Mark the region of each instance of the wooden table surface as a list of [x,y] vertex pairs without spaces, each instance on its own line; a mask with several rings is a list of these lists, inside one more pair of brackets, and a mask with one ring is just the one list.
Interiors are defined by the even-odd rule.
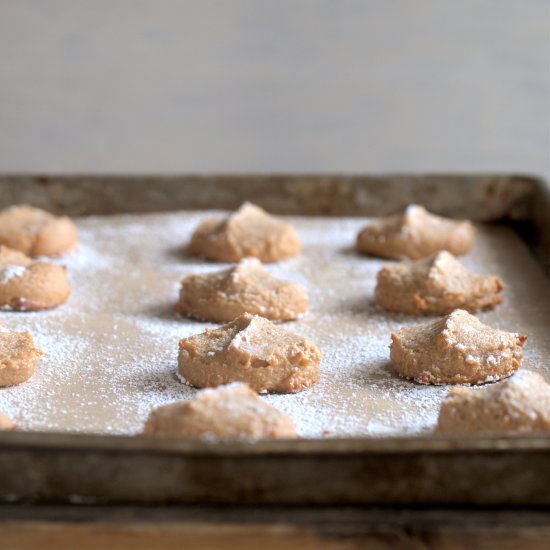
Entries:
[[250,550],[280,548],[307,550],[320,548],[343,549],[361,548],[378,549],[402,548],[419,549],[433,548],[455,550],[485,549],[516,550],[547,549],[550,538],[550,511],[532,510],[438,510],[428,509],[406,510],[401,509],[321,508],[285,509],[273,508],[190,508],[168,507],[162,508],[132,507],[100,508],[86,506],[33,508],[26,506],[2,506],[0,510],[1,547],[5,549],[54,550],[109,548],[115,550],[175,549],[185,547],[197,549],[210,548]]

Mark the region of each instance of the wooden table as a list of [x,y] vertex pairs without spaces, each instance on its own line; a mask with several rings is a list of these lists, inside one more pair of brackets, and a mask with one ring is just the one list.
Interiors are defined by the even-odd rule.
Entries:
[[464,510],[343,508],[256,508],[158,507],[154,508],[67,506],[38,507],[6,505],[0,508],[0,545],[3,549],[56,550],[70,549],[89,550],[98,548],[143,550],[147,549],[206,548],[238,548],[242,550],[281,548],[304,550],[322,548],[343,549],[365,547],[376,549],[396,548],[481,549],[547,549],[550,544],[550,510]]

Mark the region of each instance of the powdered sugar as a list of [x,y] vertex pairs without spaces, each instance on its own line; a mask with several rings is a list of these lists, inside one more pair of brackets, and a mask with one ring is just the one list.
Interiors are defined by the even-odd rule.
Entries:
[[[173,312],[181,279],[189,274],[218,271],[229,265],[206,262],[186,255],[183,249],[197,223],[212,212],[183,213],[79,219],[80,244],[76,250],[54,263],[66,265],[74,291],[67,304],[55,310],[23,313],[0,312],[0,320],[13,330],[29,330],[45,354],[33,379],[16,387],[0,389],[0,410],[15,420],[22,429],[134,434],[140,430],[151,408],[196,395],[197,390],[185,384],[177,376],[178,340],[217,326],[177,317]],[[283,324],[284,328],[312,340],[324,353],[318,385],[294,395],[267,395],[261,397],[289,414],[303,437],[367,435],[372,436],[414,433],[430,429],[436,421],[439,404],[448,391],[447,387],[424,386],[396,377],[389,362],[389,332],[418,323],[419,319],[383,312],[374,305],[375,274],[385,262],[356,254],[352,247],[365,219],[292,218],[303,242],[303,254],[265,268],[276,277],[301,283],[307,289],[311,309],[301,320]],[[517,330],[529,334],[526,367],[544,372],[550,352],[550,340],[544,327],[548,325],[549,311],[538,298],[545,281],[531,277],[525,283],[520,275],[531,260],[526,252],[519,263],[516,259],[523,249],[518,240],[506,232],[480,229],[476,249],[466,260],[474,271],[500,274],[508,285],[504,304],[495,312],[483,312],[479,316],[484,323],[506,330]]]
[[0,268],[0,284],[5,284],[10,281],[19,277],[24,274],[27,268],[21,265],[7,265],[7,266]]
[[246,348],[248,343],[248,339],[247,334],[245,331],[238,331],[234,336],[231,341],[230,346],[236,349],[242,349],[243,347]]

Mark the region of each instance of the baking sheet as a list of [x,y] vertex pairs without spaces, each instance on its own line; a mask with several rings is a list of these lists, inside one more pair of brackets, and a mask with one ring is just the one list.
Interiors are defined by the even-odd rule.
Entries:
[[[125,434],[138,434],[151,408],[177,400],[190,398],[198,391],[181,383],[176,376],[178,340],[217,325],[180,318],[172,313],[181,278],[191,273],[215,271],[225,266],[185,255],[185,246],[194,228],[204,216],[221,215],[213,212],[180,212],[176,213],[79,218],[80,247],[57,263],[67,264],[74,291],[68,303],[55,310],[43,312],[0,312],[0,320],[17,330],[28,329],[45,354],[34,377],[20,386],[0,389],[0,410],[14,419],[22,430]],[[377,271],[386,262],[356,254],[353,247],[358,230],[367,222],[366,218],[330,218],[288,217],[296,225],[305,246],[302,255],[266,268],[277,276],[302,283],[309,290],[310,312],[301,320],[285,324],[286,328],[313,340],[323,351],[320,381],[316,386],[299,394],[262,397],[291,415],[302,437],[374,436],[411,434],[429,431],[436,421],[438,405],[450,388],[425,386],[396,378],[389,362],[389,333],[401,326],[414,324],[423,320],[381,311],[372,302]],[[505,330],[527,334],[523,367],[538,371],[550,381],[550,307],[548,281],[515,232],[505,227],[480,226],[474,251],[462,261],[476,271],[501,275],[507,286],[503,304],[493,311],[478,314],[483,322]]]

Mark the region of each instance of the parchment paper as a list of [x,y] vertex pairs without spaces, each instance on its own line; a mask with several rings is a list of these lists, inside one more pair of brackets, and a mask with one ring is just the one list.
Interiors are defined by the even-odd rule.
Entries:
[[[15,330],[29,330],[44,353],[34,378],[18,386],[0,389],[0,410],[14,419],[21,430],[132,434],[139,432],[152,407],[192,397],[197,391],[176,379],[178,340],[216,325],[176,317],[172,312],[181,279],[191,273],[217,270],[227,266],[187,256],[184,248],[196,224],[206,216],[221,216],[220,212],[181,212],[177,213],[84,218],[77,220],[82,244],[74,252],[55,262],[67,265],[74,291],[68,303],[54,310],[42,312],[0,312],[0,320]],[[393,329],[427,320],[387,313],[375,307],[373,297],[376,274],[385,261],[358,255],[353,248],[357,231],[369,220],[356,218],[322,218],[288,217],[297,227],[305,248],[300,256],[266,267],[277,276],[302,283],[310,295],[310,312],[301,320],[284,324],[286,328],[313,340],[323,351],[321,378],[317,386],[295,395],[273,395],[262,397],[291,415],[302,437],[410,434],[430,430],[437,419],[438,405],[450,388],[422,386],[396,377],[389,362],[389,334]],[[501,227],[479,227],[475,250],[461,260],[474,271],[501,275],[507,285],[503,304],[493,311],[479,313],[480,320],[492,326],[528,335],[523,367],[542,373],[550,382],[550,305],[548,280],[513,230]]]

